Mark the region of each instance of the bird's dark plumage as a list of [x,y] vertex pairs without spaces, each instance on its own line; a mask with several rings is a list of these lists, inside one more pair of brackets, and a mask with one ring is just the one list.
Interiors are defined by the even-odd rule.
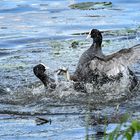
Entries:
[[[81,56],[78,63],[75,71],[73,75],[67,76],[70,78],[67,78],[74,81],[75,90],[76,89],[84,89],[88,87],[90,82],[91,86],[93,92],[95,88],[99,91],[103,91],[106,89],[110,90],[114,92],[116,89],[116,93],[119,89],[119,91],[124,91],[128,89],[130,90],[130,91],[134,89],[138,82],[138,81],[134,73],[130,70],[129,66],[133,64],[138,60],[140,59],[140,45],[137,45],[130,48],[123,49],[117,52],[113,53],[109,55],[104,55],[102,51],[102,45],[101,47],[102,41],[102,35],[100,31],[96,29],[92,29],[89,35],[93,40],[93,42],[89,49],[86,50]],[[33,68],[34,73],[43,83],[46,87],[55,89],[56,85],[55,80],[51,78],[46,74],[45,73],[45,66],[41,64],[39,64]]]
[[81,71],[83,71],[87,64],[89,62],[96,57],[101,58],[99,59],[103,59],[104,57],[104,53],[103,55],[101,46],[102,40],[102,34],[96,29],[92,29],[94,30],[91,30],[90,34],[93,39],[93,42],[89,49],[88,49],[82,54],[80,58],[76,69],[73,76],[72,75],[72,79],[73,77],[78,80],[82,80],[81,77],[82,79]]
[[36,76],[37,77],[41,80],[45,87],[49,89],[50,90],[52,90],[56,88],[56,84],[54,79],[51,78],[45,73],[46,69],[44,64],[39,64],[35,66],[34,65],[33,71]]
[[74,81],[76,81],[79,83],[83,83],[81,82],[88,83],[92,83],[93,81],[101,86],[103,83],[118,81],[118,79],[122,81],[124,78],[124,82],[126,79],[129,83],[129,85],[128,89],[130,87],[134,87],[134,85],[137,85],[137,79],[134,73],[130,70],[129,66],[136,62],[136,61],[140,59],[140,45],[137,45],[130,48],[123,49],[119,51],[109,55],[104,55],[102,51],[102,45],[101,47],[102,41],[102,35],[100,31],[96,29],[92,29],[90,33],[89,34],[90,36],[93,40],[93,42],[89,49],[84,52],[80,58],[75,72],[74,71],[74,75],[70,76],[72,77],[71,79],[73,80],[73,77],[76,77]]

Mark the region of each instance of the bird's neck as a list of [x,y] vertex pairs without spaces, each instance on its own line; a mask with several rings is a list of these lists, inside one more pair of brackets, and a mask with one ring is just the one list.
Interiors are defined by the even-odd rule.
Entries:
[[94,53],[94,55],[102,58],[103,56],[104,58],[104,53],[103,55],[101,44],[103,42],[93,42],[92,46],[91,44],[90,50]]
[[49,76],[48,78],[47,73],[46,75],[45,73],[40,75],[37,77],[41,80],[45,87],[46,86],[47,88],[47,84],[48,85],[50,81],[49,80]]
[[101,43],[97,42],[93,42],[92,46],[91,44],[91,49],[95,50],[93,51],[96,52],[102,52],[102,50]]

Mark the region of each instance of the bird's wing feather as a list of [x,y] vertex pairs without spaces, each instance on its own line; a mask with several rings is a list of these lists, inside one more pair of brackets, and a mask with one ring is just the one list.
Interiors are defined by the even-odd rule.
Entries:
[[107,74],[109,76],[114,76],[123,71],[126,70],[127,67],[133,64],[137,61],[140,60],[140,45],[135,45],[137,46],[131,47],[133,48],[123,49],[117,52],[110,55],[106,56],[103,60],[98,58],[93,59],[90,64],[90,69],[93,70],[97,69],[101,72],[103,72]]

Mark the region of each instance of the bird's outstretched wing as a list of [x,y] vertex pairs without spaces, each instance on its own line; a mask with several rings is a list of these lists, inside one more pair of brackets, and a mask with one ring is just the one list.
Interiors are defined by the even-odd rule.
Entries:
[[91,62],[89,66],[91,70],[95,70],[96,69],[107,74],[109,76],[114,76],[123,71],[126,70],[127,67],[133,64],[137,61],[140,60],[140,44],[138,45],[136,45],[131,48],[123,49],[117,52],[110,55],[107,55],[104,59],[94,58]]

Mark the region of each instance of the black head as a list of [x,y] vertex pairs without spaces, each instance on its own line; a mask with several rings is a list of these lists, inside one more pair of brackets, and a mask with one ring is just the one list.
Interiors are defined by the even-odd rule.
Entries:
[[36,76],[37,77],[42,81],[45,86],[46,86],[47,75],[45,73],[46,69],[45,65],[41,64],[36,65],[33,69],[33,71]]
[[40,64],[36,65],[33,69],[34,74],[38,77],[39,75],[43,75],[46,70],[45,66],[43,64]]
[[97,43],[101,44],[102,42],[102,35],[100,31],[96,29],[92,29],[89,33],[89,35],[88,36],[92,38],[93,38],[94,42]]

